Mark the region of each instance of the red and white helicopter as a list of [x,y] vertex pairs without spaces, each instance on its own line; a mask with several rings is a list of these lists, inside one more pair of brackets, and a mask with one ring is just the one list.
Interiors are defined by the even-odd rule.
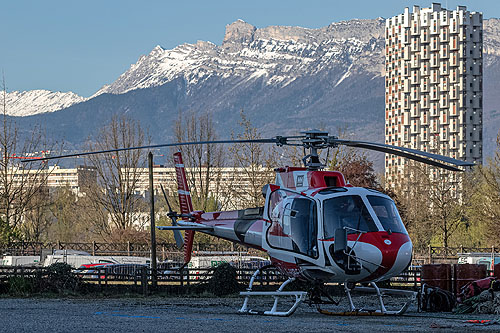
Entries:
[[[252,291],[253,284],[260,271],[255,272],[246,291],[240,294],[246,297],[239,313],[284,316],[291,315],[308,294],[310,303],[321,304],[323,295],[332,302],[335,301],[320,288],[326,283],[344,283],[352,314],[360,311],[354,305],[350,293],[356,284],[367,284],[372,287],[357,287],[356,290],[373,291],[378,295],[380,306],[377,312],[383,314],[402,314],[416,296],[414,292],[379,289],[376,284],[399,274],[409,266],[412,258],[412,244],[393,200],[388,196],[375,190],[350,186],[339,171],[323,171],[324,166],[320,161],[318,150],[343,145],[390,153],[435,166],[454,171],[460,171],[459,167],[473,166],[474,164],[439,155],[406,148],[383,144],[339,139],[323,131],[311,130],[299,136],[249,140],[230,140],[176,143],[108,150],[104,152],[115,152],[123,150],[215,143],[273,143],[279,146],[288,145],[301,146],[310,152],[303,158],[305,166],[276,168],[276,183],[264,186],[265,206],[232,211],[212,212],[195,211],[192,204],[181,153],[174,154],[181,214],[170,211],[173,225],[157,227],[162,230],[173,230],[177,244],[184,246],[185,264],[190,261],[195,231],[201,232],[265,251],[271,259],[271,264],[289,278],[275,292]],[[384,293],[395,293],[409,296],[409,300],[399,311],[387,311],[381,298]],[[248,307],[249,297],[257,295],[273,296],[275,301],[270,311],[254,311]],[[308,280],[316,286],[311,292],[297,291],[284,291],[284,287],[295,279]],[[278,301],[280,296],[295,296],[295,303],[286,311],[278,311]],[[100,151],[45,158],[47,159],[104,153]],[[184,238],[179,231],[185,231]]]

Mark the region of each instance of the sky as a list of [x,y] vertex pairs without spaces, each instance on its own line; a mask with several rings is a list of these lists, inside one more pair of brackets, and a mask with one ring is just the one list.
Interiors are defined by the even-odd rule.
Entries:
[[[142,55],[147,54],[158,44],[169,50],[183,43],[194,43],[199,40],[208,41],[220,45],[223,39],[226,25],[241,19],[259,28],[274,25],[300,26],[310,28],[319,28],[334,22],[356,18],[365,19],[394,16],[402,12],[404,8],[414,6],[429,7],[432,1],[377,0],[347,1],[329,0],[253,0],[249,1],[229,0],[176,0],[144,0],[140,1],[120,0],[0,0],[0,68],[8,92],[41,89],[56,91],[72,91],[84,97],[92,95],[104,85],[111,83]],[[485,18],[500,17],[500,0],[455,1],[441,1],[444,7],[455,9],[457,5],[466,5],[469,10],[483,12]]]

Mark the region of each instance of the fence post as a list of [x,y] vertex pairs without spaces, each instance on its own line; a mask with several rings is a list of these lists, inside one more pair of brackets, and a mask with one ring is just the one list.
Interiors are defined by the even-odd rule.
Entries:
[[131,245],[130,241],[127,241],[127,254],[128,256],[132,255],[130,254],[131,252]]
[[102,275],[101,276],[102,272],[101,274],[102,270],[102,268],[99,268],[98,271],[98,277],[97,277],[98,279],[99,291],[102,291],[101,279]]
[[61,247],[61,243],[59,240],[57,243],[57,249],[60,250],[61,250],[62,246]]
[[143,268],[141,272],[141,281],[143,296],[147,296],[148,292],[148,283],[147,272],[147,268]]
[[95,256],[96,254],[96,243],[94,240],[92,243],[92,255]]
[[432,248],[430,244],[428,247],[428,254],[429,264],[432,264]]
[[21,243],[21,251],[23,257],[24,255],[24,240],[22,240]]

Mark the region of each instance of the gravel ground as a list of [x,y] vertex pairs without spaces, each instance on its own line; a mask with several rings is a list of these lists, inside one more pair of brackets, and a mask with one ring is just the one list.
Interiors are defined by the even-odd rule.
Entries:
[[[320,332],[334,331],[343,332],[403,332],[428,331],[451,332],[474,331],[500,331],[500,324],[484,326],[465,323],[466,319],[487,319],[494,320],[498,316],[486,315],[461,315],[416,313],[416,307],[412,306],[405,316],[361,317],[330,316],[319,314],[316,309],[305,304],[301,304],[295,314],[288,318],[246,315],[237,315],[237,311],[241,306],[243,298],[173,298],[152,297],[146,298],[112,299],[56,299],[28,298],[20,299],[4,298],[0,299],[0,313],[2,317],[0,324],[0,332],[154,332],[211,332]],[[271,302],[260,298],[253,298],[250,305],[254,308],[268,310],[271,306]],[[358,296],[353,300],[358,303],[367,302],[365,298]],[[346,310],[339,308],[325,307],[325,309],[336,311]]]

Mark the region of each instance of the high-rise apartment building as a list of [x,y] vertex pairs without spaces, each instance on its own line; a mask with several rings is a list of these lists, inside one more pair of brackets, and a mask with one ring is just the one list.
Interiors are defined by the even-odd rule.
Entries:
[[[413,7],[413,12],[406,8],[404,13],[387,19],[385,31],[386,44],[385,55],[385,143],[436,153],[472,162],[482,163],[482,43],[483,39],[482,24],[482,13],[467,11],[466,7],[459,6],[453,11],[442,8],[440,4],[433,4],[430,8]],[[387,154],[385,158],[385,172],[387,185],[394,186],[405,174],[405,167],[410,163],[403,158]]]

